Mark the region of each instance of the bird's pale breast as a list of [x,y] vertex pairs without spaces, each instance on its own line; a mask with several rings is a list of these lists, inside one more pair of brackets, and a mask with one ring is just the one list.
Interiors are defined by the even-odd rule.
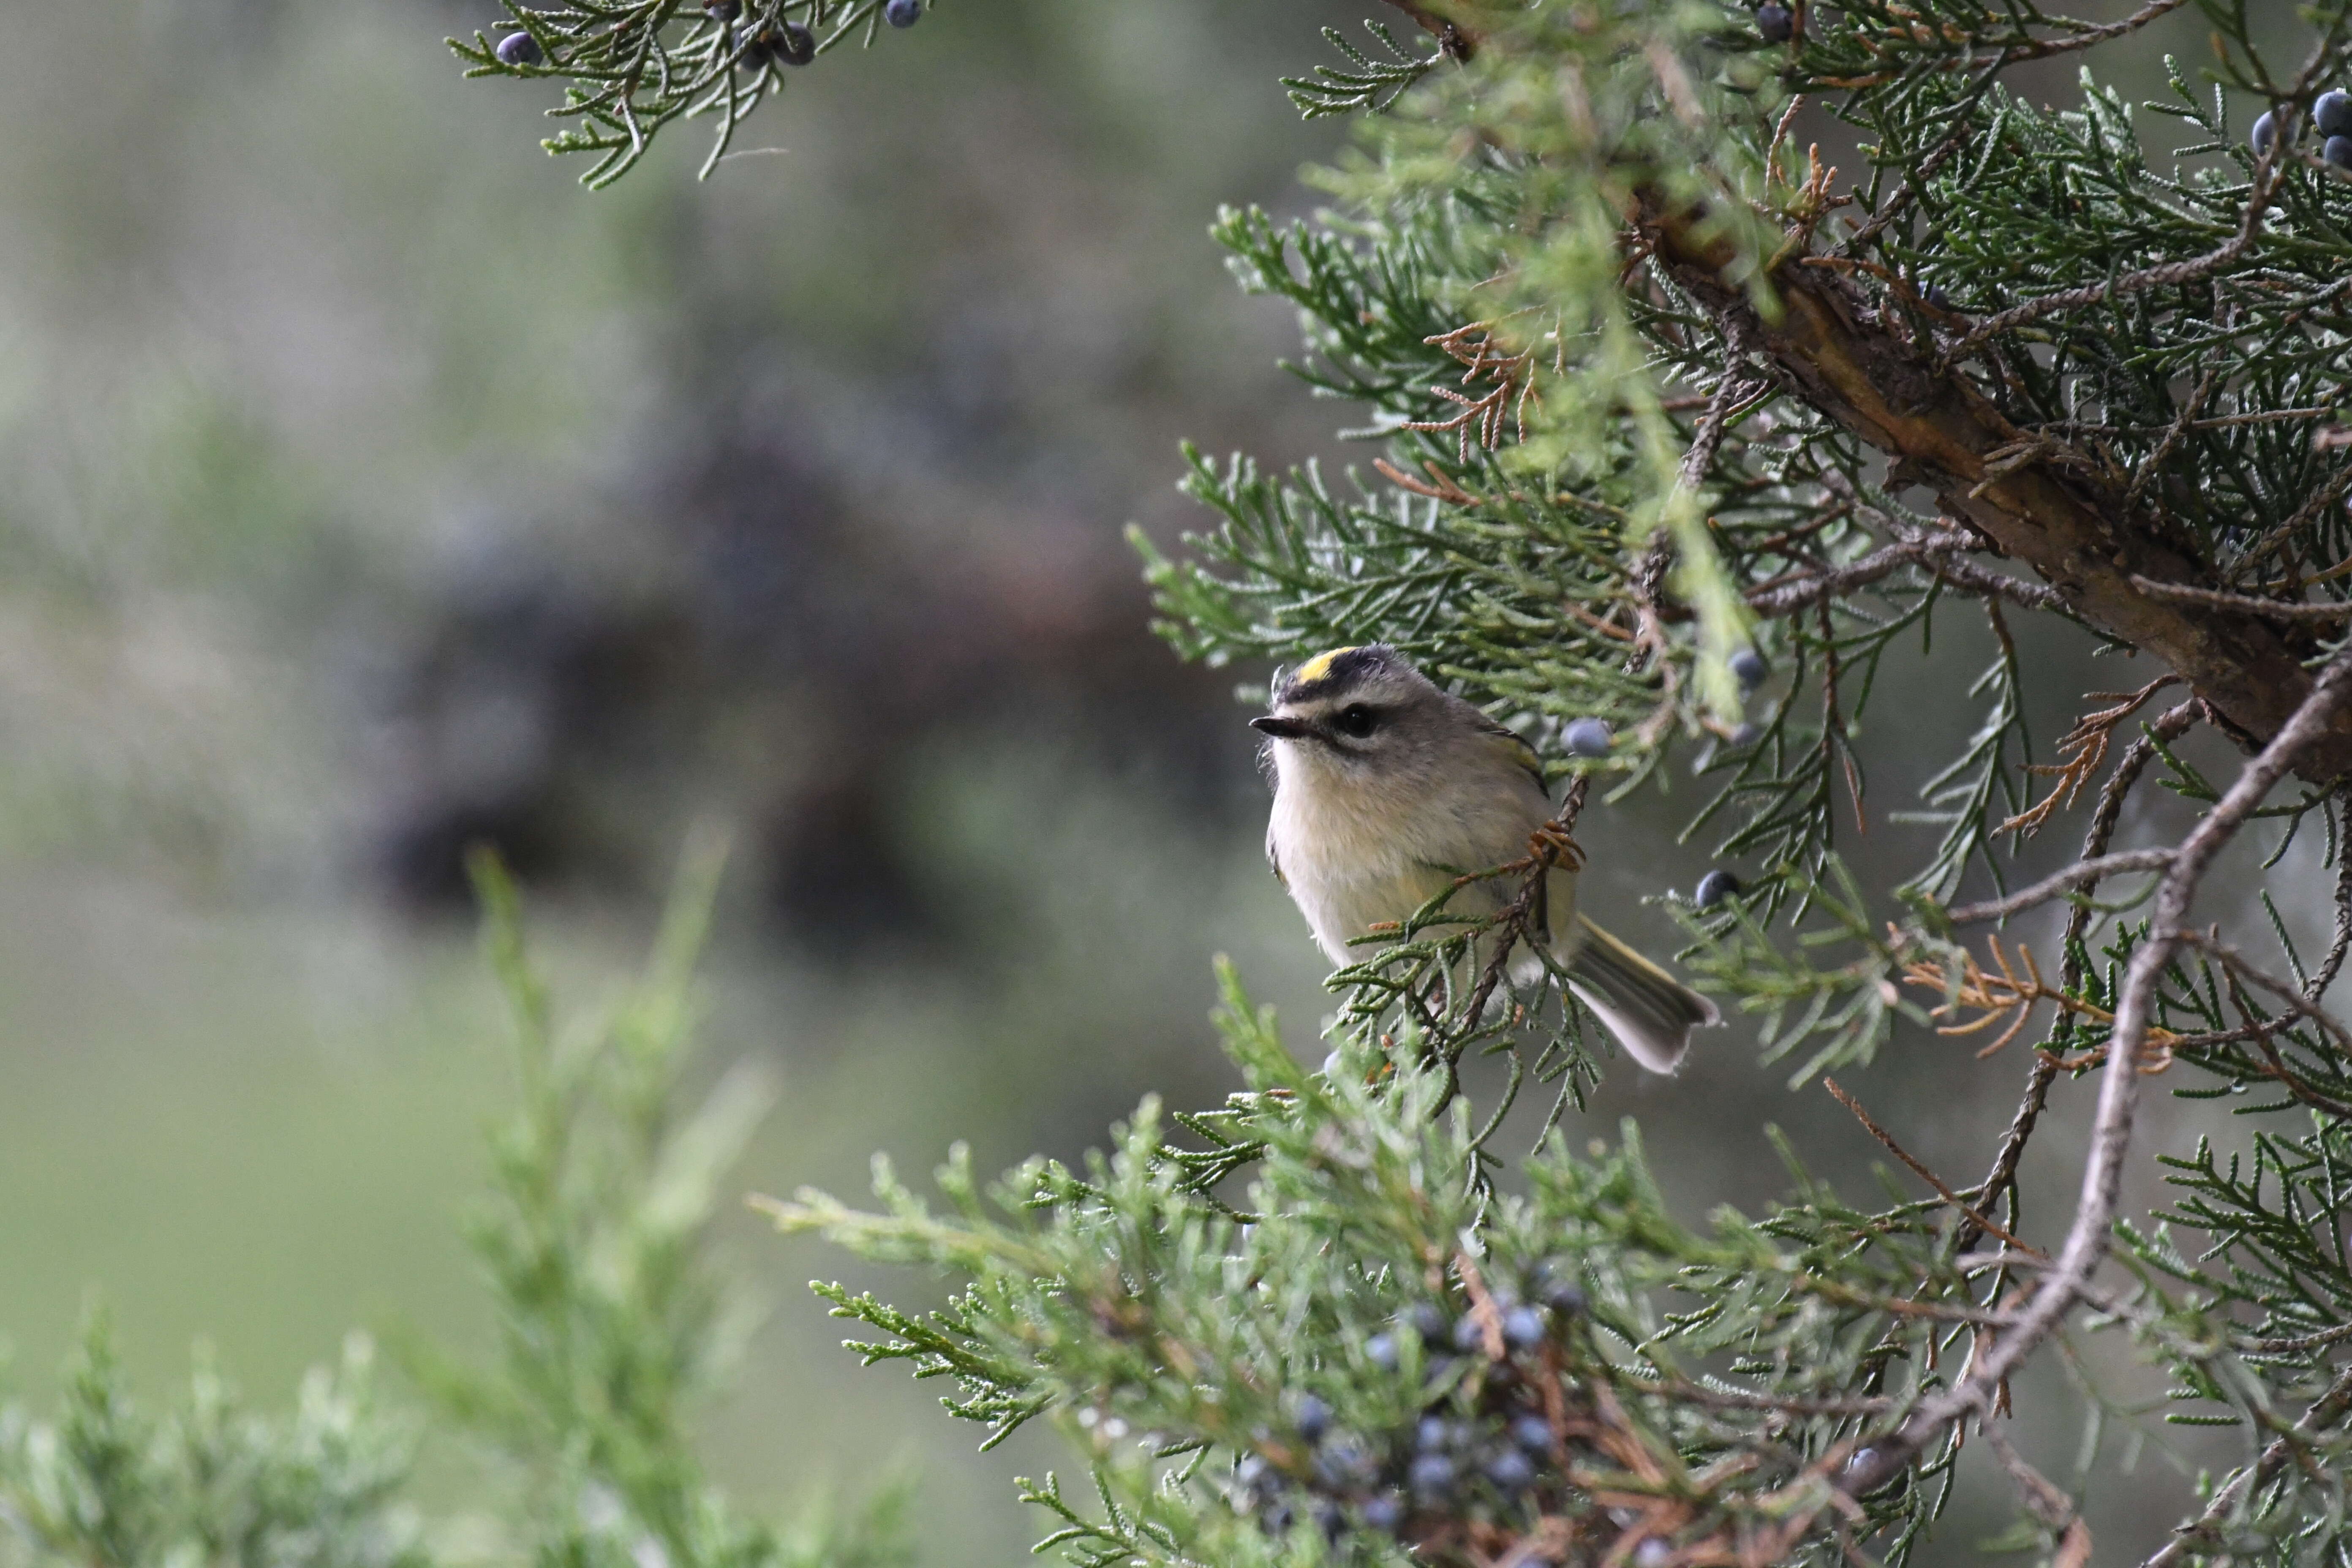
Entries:
[[[1457,874],[1507,863],[1528,854],[1529,834],[1549,816],[1549,803],[1523,776],[1430,778],[1425,774],[1374,778],[1323,763],[1318,758],[1285,756],[1282,762],[1270,836],[1286,881],[1320,944],[1336,963],[1356,961],[1365,952],[1348,944],[1377,924],[1402,921],[1447,889]],[[1463,887],[1448,908],[1473,919],[1491,912],[1517,889],[1516,880],[1499,879]],[[1553,878],[1556,902],[1572,899],[1572,877],[1561,872]]]

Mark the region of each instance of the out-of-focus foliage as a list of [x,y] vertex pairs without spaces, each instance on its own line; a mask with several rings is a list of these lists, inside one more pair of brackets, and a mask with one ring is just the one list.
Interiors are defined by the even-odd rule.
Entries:
[[[861,1509],[820,1509],[786,1531],[744,1515],[707,1478],[688,1420],[752,1321],[708,1258],[719,1183],[772,1100],[756,1070],[720,1078],[698,1110],[677,1111],[698,1020],[692,977],[717,881],[717,856],[691,858],[646,975],[602,1016],[562,1021],[524,950],[520,908],[503,869],[484,857],[477,872],[488,908],[488,950],[515,1017],[520,1105],[494,1132],[495,1197],[472,1236],[500,1318],[499,1356],[479,1371],[423,1344],[410,1357],[429,1394],[432,1413],[387,1401],[376,1391],[370,1342],[354,1337],[339,1369],[312,1373],[291,1416],[253,1414],[210,1368],[200,1367],[185,1406],[160,1415],[144,1411],[123,1386],[103,1316],[93,1319],[53,1418],[0,1406],[0,1563],[29,1568],[145,1568],[189,1560],[266,1568],[429,1568],[466,1536],[465,1560],[644,1568],[890,1568],[904,1562],[898,1490],[885,1489]],[[434,1521],[408,1495],[419,1444],[428,1436],[465,1454],[476,1493]]]
[[339,1368],[316,1370],[304,1382],[295,1411],[284,1415],[257,1413],[210,1367],[200,1364],[184,1404],[162,1414],[142,1407],[124,1384],[105,1317],[92,1315],[55,1415],[38,1419],[18,1405],[0,1408],[0,1562],[25,1568],[64,1568],[69,1564],[127,1568],[178,1562],[282,1565],[286,1568],[424,1568],[429,1562],[418,1515],[400,1497],[411,1472],[418,1430],[414,1417],[386,1410],[375,1386],[373,1346],[354,1336]]
[[473,1229],[500,1310],[500,1359],[480,1373],[438,1359],[425,1363],[426,1382],[455,1417],[524,1473],[518,1553],[541,1562],[626,1565],[656,1559],[684,1568],[887,1568],[899,1554],[879,1536],[894,1501],[869,1520],[822,1517],[797,1537],[743,1516],[705,1478],[686,1416],[731,1360],[753,1317],[713,1273],[706,1255],[719,1184],[773,1100],[759,1071],[745,1066],[720,1079],[697,1111],[675,1113],[698,1023],[692,980],[718,879],[717,855],[691,855],[646,975],[615,1007],[566,1027],[524,952],[520,907],[501,868],[485,858],[477,866],[488,911],[490,956],[514,1011],[521,1106],[493,1138],[499,1201]]

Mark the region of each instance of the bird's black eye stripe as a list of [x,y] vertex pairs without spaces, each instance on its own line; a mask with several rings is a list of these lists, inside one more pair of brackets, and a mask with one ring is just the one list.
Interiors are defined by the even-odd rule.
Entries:
[[1346,706],[1333,719],[1333,726],[1342,733],[1356,738],[1367,737],[1378,727],[1379,716],[1373,710],[1360,703]]

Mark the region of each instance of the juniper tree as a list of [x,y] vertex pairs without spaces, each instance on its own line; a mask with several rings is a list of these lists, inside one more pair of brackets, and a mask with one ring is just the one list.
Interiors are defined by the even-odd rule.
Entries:
[[[1385,640],[1533,742],[1563,804],[1521,862],[1461,870],[1528,890],[1482,923],[1433,902],[1339,973],[1328,1045],[1284,1037],[1228,968],[1219,1028],[1247,1088],[1213,1110],[1143,1109],[1083,1168],[1034,1160],[989,1186],[951,1157],[934,1207],[880,1167],[872,1213],[814,1194],[767,1205],[781,1226],[948,1274],[956,1294],[927,1313],[824,1288],[866,1355],[956,1384],[950,1410],[1003,1434],[1046,1415],[1084,1452],[1092,1485],[1023,1482],[1078,1563],[1750,1563],[1909,1559],[1933,1533],[1967,1444],[2010,1478],[2029,1536],[2071,1568],[2092,1552],[2074,1498],[2028,1464],[2004,1432],[2011,1376],[2091,1334],[2115,1335],[2170,1392],[2126,1418],[2233,1426],[2242,1447],[2151,1562],[2346,1562],[2352,1285],[2340,1194],[2352,1188],[2352,1037],[2327,1005],[2352,937],[2342,774],[2352,761],[2351,436],[2337,417],[2352,330],[2352,188],[2313,115],[2347,74],[2352,5],[2304,5],[2287,58],[2257,36],[2284,8],[2195,0],[2212,47],[2137,104],[2107,84],[2111,52],[2187,1],[2078,19],[2026,0],[1717,1],[1392,0],[1397,12],[1283,79],[1301,112],[1361,122],[1314,222],[1231,210],[1213,227],[1244,286],[1298,308],[1308,388],[1349,405],[1369,463],[1344,478],[1192,454],[1188,486],[1214,521],[1173,551],[1138,540],[1177,652],[1251,671],[1333,645]],[[1543,871],[1591,811],[1691,763],[1714,787],[1689,826],[1740,879],[1682,906],[1689,968],[1801,1081],[1869,1061],[1901,1027],[2032,1047],[2016,1114],[1976,1175],[1932,1172],[1853,1107],[1917,1177],[1907,1202],[1856,1204],[1799,1173],[1780,1202],[1697,1223],[1668,1210],[1633,1127],[1592,1154],[1559,1131],[1606,1066],[1574,1002],[1508,973]],[[516,65],[485,36],[457,46],[478,73],[556,78],[592,184],[618,174],[672,121],[704,114],[725,138],[782,76],[741,40],[797,24],[825,51],[877,36],[873,0],[550,4],[513,11],[545,58]],[[1900,722],[1857,728],[1883,669],[1960,657],[1954,617],[1990,628],[1990,662],[1942,681],[1980,721],[1908,817],[1920,849],[1906,872],[1865,879],[1846,856]],[[2042,752],[2026,728],[2050,675],[2017,651],[2037,623],[2145,662]],[[2072,1211],[2027,1216],[2018,1189],[2026,1147],[2055,1118],[2088,1130]],[[2226,858],[2280,865],[2300,833],[2329,874],[2276,875],[2246,930],[2196,900]],[[2151,1085],[2243,1108],[2228,1140],[2150,1147],[2135,1119]],[[1533,1084],[1550,1096],[1542,1139],[1522,1156],[1499,1142],[1510,1102]],[[2063,870],[2021,879],[2017,852],[2042,832],[2080,838]],[[2157,1213],[2124,1212],[2124,1173],[2153,1161],[2171,1185]],[[2144,842],[2151,789],[2197,806],[2185,836]],[[2016,84],[2055,65],[2080,68],[2071,103],[2048,108]],[[2238,755],[2227,777],[2190,760],[2198,735]],[[1507,1072],[1482,1095],[1459,1069],[1488,1054]],[[1817,151],[1833,132],[1859,146],[1845,174]],[[2309,953],[2288,932],[2312,913],[2333,934]]]

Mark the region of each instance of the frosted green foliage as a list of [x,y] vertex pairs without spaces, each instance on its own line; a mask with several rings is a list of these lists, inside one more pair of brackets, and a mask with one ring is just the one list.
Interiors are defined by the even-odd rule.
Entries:
[[1325,28],[1324,37],[1348,61],[1344,66],[1318,65],[1310,76],[1281,79],[1293,102],[1307,120],[1385,108],[1403,89],[1418,81],[1444,58],[1442,50],[1416,51],[1402,46],[1390,28],[1379,23],[1366,24],[1378,52],[1369,54],[1335,29]]
[[250,1409],[208,1364],[200,1363],[184,1401],[166,1412],[148,1411],[131,1396],[115,1359],[107,1321],[92,1317],[53,1416],[37,1419],[19,1405],[0,1409],[0,1563],[14,1568],[135,1568],[175,1563],[238,1564],[242,1568],[425,1568],[419,1518],[400,1498],[410,1471],[419,1429],[412,1418],[384,1411],[375,1392],[373,1347],[355,1336],[338,1368],[311,1373],[290,1415],[263,1415]]
[[771,42],[788,23],[809,29],[819,57],[851,40],[870,46],[881,31],[885,0],[734,0],[706,6],[681,0],[641,0],[622,4],[524,4],[505,0],[514,30],[525,31],[539,44],[538,58],[511,62],[499,57],[495,39],[482,33],[448,42],[472,76],[556,79],[563,82],[563,101],[548,113],[568,123],[542,142],[551,154],[583,153],[592,160],[582,182],[593,187],[606,185],[636,165],[663,127],[685,119],[709,119],[716,125],[701,173],[707,178],[724,157],[740,123],[783,87],[790,65]]

